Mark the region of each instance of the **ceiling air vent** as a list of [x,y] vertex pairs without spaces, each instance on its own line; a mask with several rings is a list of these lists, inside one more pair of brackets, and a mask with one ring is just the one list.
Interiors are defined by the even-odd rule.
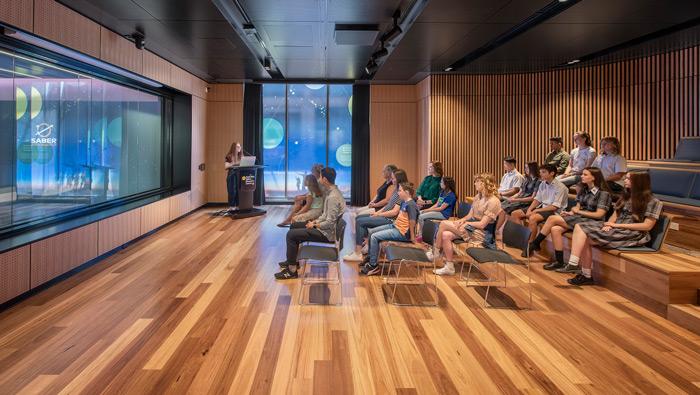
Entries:
[[336,24],[334,33],[335,43],[339,45],[372,46],[375,42],[377,36],[379,32],[377,24]]

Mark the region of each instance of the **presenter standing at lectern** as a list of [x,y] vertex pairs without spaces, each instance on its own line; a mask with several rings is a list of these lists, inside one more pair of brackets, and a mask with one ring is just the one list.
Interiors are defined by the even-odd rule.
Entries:
[[225,158],[225,167],[228,171],[226,182],[227,182],[227,186],[229,210],[230,212],[236,209],[238,205],[238,171],[237,167],[240,164],[243,153],[241,145],[237,142],[233,142]]

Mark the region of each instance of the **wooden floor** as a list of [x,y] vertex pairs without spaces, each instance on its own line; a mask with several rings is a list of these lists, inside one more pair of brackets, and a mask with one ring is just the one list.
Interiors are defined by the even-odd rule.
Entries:
[[[266,216],[235,221],[209,217],[207,211],[199,211],[122,250],[94,266],[0,313],[0,394],[25,393],[193,393],[457,393],[700,393],[700,337],[600,287],[564,287],[566,276],[542,271],[541,264],[534,264],[534,309],[482,308],[483,288],[468,287],[455,278],[439,278],[440,307],[398,307],[385,304],[380,277],[358,278],[356,264],[342,264],[343,306],[298,306],[296,296],[299,281],[275,282],[272,276],[284,254],[285,229],[275,227],[287,208],[273,206]],[[492,293],[496,305],[525,304],[524,271],[516,267],[508,280],[509,291]]]

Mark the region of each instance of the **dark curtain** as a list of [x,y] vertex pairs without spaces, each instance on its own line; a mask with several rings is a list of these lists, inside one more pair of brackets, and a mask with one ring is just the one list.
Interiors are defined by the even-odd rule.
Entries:
[[[263,165],[262,122],[262,85],[255,83],[245,83],[244,88],[243,119],[243,149],[246,154],[257,156],[256,164]],[[254,194],[254,205],[259,205],[264,203],[264,188],[263,169],[257,171],[256,184],[256,190]]]
[[354,206],[362,206],[368,204],[369,200],[370,192],[369,178],[370,174],[370,150],[370,129],[369,125],[370,105],[370,85],[353,85],[352,122],[352,167],[351,190],[351,204]]

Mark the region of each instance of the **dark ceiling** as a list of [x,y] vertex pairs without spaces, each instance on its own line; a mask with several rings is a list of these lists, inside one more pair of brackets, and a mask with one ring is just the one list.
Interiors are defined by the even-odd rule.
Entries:
[[[579,58],[595,61],[635,57],[643,54],[699,44],[697,30],[690,21],[700,17],[700,0],[579,0],[562,12],[536,25],[454,71],[464,73],[503,73],[545,70]],[[239,35],[210,0],[61,0],[62,3],[121,34],[128,35],[139,29],[145,31],[147,48],[205,80],[221,82],[271,78]],[[398,8],[405,10],[412,4],[412,0],[238,0],[241,6],[254,25],[284,77],[291,79],[326,80],[354,80],[362,77],[364,67],[376,46],[336,45],[334,38],[335,23],[377,24],[382,32],[390,27],[392,13]],[[373,77],[376,82],[415,83],[430,73],[438,72],[527,20],[557,0],[429,0],[425,8]],[[613,53],[606,50],[665,29],[669,30],[685,22],[688,28],[642,43],[636,42]]]

